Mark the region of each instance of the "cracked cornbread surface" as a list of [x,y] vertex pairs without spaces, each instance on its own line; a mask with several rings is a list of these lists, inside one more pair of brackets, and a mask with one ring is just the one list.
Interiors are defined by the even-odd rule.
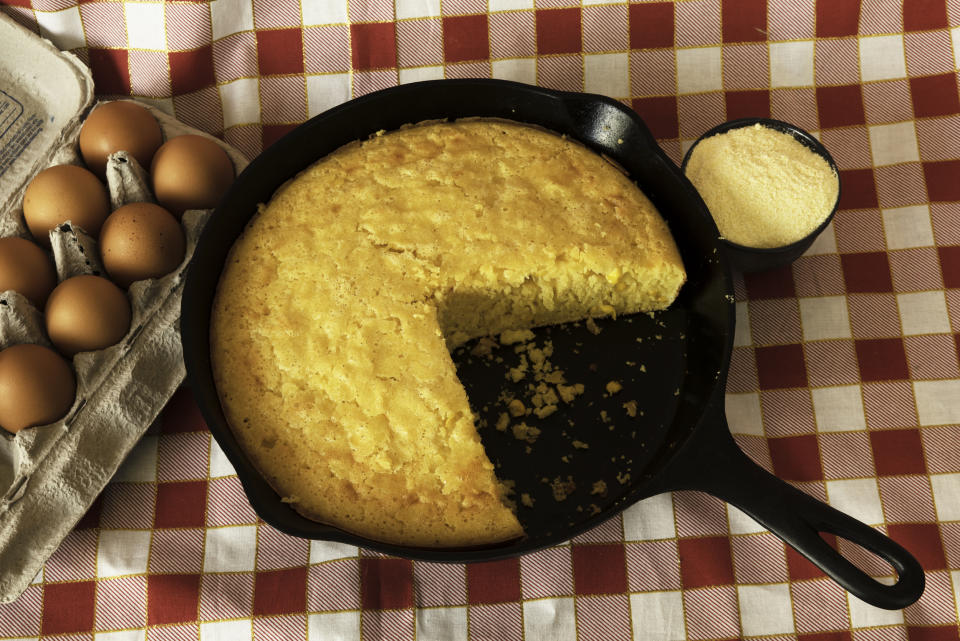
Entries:
[[585,147],[543,130],[503,121],[471,120],[411,126],[340,148],[285,183],[252,220],[231,251],[215,298],[211,331],[213,371],[227,419],[244,450],[274,488],[303,515],[379,541],[424,546],[456,546],[488,543],[522,536],[522,528],[506,502],[505,491],[483,449],[468,401],[449,351],[470,338],[597,315],[659,309],[671,304],[686,276],[669,229],[648,199],[619,170]]

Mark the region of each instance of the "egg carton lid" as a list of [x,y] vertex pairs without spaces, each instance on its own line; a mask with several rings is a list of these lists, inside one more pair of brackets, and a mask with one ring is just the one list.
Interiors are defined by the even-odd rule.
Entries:
[[7,14],[0,13],[0,211],[5,211],[20,199],[30,177],[49,164],[64,141],[74,135],[81,125],[83,115],[93,102],[94,85],[90,70],[74,55],[61,51],[49,41],[40,38],[15,22]]

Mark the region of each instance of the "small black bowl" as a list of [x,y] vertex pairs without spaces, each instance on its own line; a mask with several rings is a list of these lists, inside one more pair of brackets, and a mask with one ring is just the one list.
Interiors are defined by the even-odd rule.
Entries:
[[685,169],[694,149],[704,139],[739,128],[752,126],[758,124],[791,135],[798,141],[826,160],[838,177],[838,195],[831,211],[819,226],[802,239],[784,246],[769,248],[760,248],[747,246],[721,239],[732,267],[742,272],[757,272],[770,270],[790,264],[805,252],[832,220],[837,210],[840,198],[839,171],[833,159],[825,147],[815,138],[805,131],[792,124],[773,119],[763,118],[742,118],[723,123],[711,129],[699,137],[687,151],[681,165],[681,172],[685,173]]

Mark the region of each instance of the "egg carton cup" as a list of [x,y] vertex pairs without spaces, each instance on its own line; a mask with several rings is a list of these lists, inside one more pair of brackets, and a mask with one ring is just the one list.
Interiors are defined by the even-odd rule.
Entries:
[[[25,590],[57,547],[88,509],[186,376],[179,332],[179,313],[185,273],[210,210],[185,211],[181,222],[186,236],[185,259],[175,270],[161,278],[136,282],[127,290],[132,312],[131,328],[120,342],[106,349],[76,354],[72,361],[77,383],[76,399],[67,414],[56,423],[25,429],[14,435],[0,429],[0,602],[11,602]],[[80,61],[27,32],[0,13],[0,99],[10,94],[10,89],[26,94],[30,79],[9,76],[33,57],[51,58],[61,74],[75,74],[79,88],[77,112],[61,119],[64,125],[49,141],[43,152],[0,173],[0,237],[17,236],[32,239],[22,215],[22,196],[30,179],[46,167],[63,164],[82,165],[78,144],[80,128],[93,103],[93,83],[89,71]],[[58,281],[82,274],[107,275],[103,267],[96,238],[68,222],[49,233]],[[0,292],[0,349],[25,342],[51,346],[45,331],[43,314],[17,292]],[[132,156],[119,151],[109,157],[106,176],[112,211],[131,202],[155,202],[147,174]],[[202,135],[224,148],[238,175],[248,162],[240,152],[211,136],[187,126],[150,105],[138,102],[158,120],[164,140],[184,134]],[[55,112],[59,105],[50,102],[37,111]],[[5,140],[0,126],[0,155]],[[15,59],[5,63],[8,54]]]

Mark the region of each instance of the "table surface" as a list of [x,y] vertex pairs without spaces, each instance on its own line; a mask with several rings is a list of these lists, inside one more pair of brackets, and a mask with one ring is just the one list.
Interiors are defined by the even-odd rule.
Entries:
[[[57,0],[0,0],[1,9],[91,65],[99,95],[134,95],[222,138],[252,156],[311,115],[372,90],[421,79],[489,76],[614,96],[637,110],[675,162],[695,137],[720,122],[742,116],[772,116],[817,133],[840,166],[844,197],[834,222],[805,256],[786,269],[736,279],[737,336],[727,394],[728,421],[739,443],[758,463],[812,495],[880,529],[912,551],[926,569],[927,589],[920,601],[902,611],[879,610],[853,598],[738,510],[704,495],[684,491],[655,497],[564,545],[508,561],[469,566],[409,562],[344,545],[290,538],[259,521],[187,392],[180,391],[102,495],[18,601],[0,606],[0,638],[141,639],[696,639],[957,639],[960,586],[960,328],[960,1],[893,2],[757,0],[689,0],[673,4],[559,0],[364,0],[167,2],[78,2]],[[841,540],[840,549],[879,576],[890,571]]]

